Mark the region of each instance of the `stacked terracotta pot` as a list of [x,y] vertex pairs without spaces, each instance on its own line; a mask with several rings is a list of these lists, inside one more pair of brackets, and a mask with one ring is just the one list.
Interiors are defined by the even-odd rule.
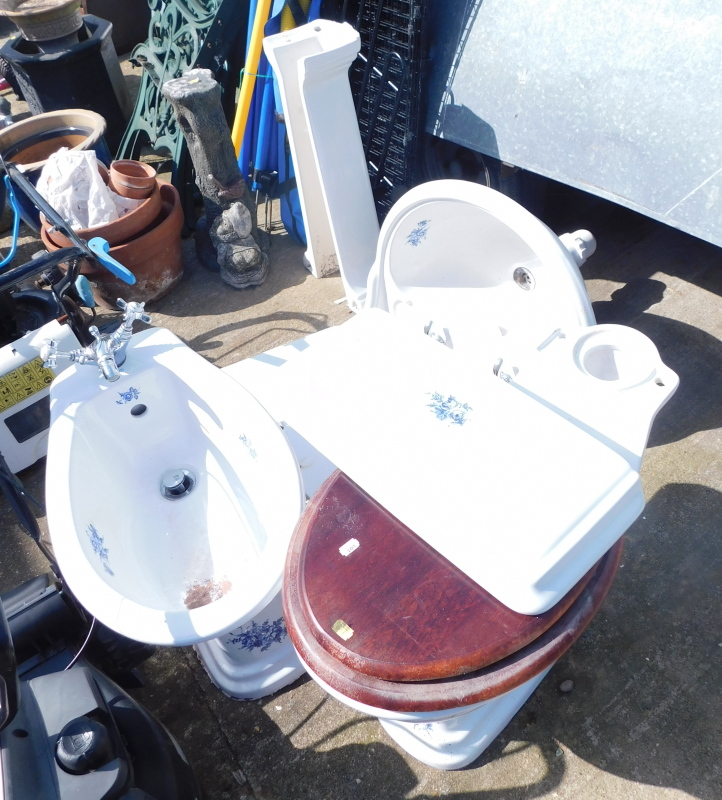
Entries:
[[[76,231],[80,238],[87,240],[100,236],[111,245],[109,254],[134,274],[137,282],[130,286],[114,276],[103,267],[86,261],[81,264],[81,271],[90,281],[96,302],[101,306],[116,309],[116,299],[149,303],[164,296],[180,281],[182,274],[181,230],[183,225],[183,214],[177,190],[171,185],[157,179],[155,171],[150,165],[137,161],[124,160],[112,162],[109,173],[99,165],[100,170],[111,189],[121,196],[143,201],[137,207],[111,223]],[[58,231],[51,231],[47,220],[41,216],[41,238],[47,249],[51,251],[71,245],[70,241]]]

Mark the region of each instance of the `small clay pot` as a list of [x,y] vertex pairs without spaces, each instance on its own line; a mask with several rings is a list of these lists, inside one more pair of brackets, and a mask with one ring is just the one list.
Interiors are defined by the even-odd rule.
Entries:
[[[172,185],[158,181],[162,205],[156,224],[147,232],[123,244],[111,247],[109,254],[132,272],[136,278],[136,284],[127,285],[103,267],[82,260],[80,272],[90,280],[96,302],[106,308],[116,310],[116,299],[121,298],[128,302],[132,301],[150,303],[161,298],[171,291],[182,278],[183,270],[181,242],[181,233],[184,217],[178,192]],[[59,249],[48,236],[47,229],[43,229],[40,236],[49,252]]]
[[110,170],[110,188],[118,194],[124,197],[134,199],[143,199],[150,196],[157,183],[155,169],[147,163],[131,160],[119,160],[111,163]]
[[[79,238],[87,240],[98,236],[104,238],[111,246],[120,245],[140,235],[155,223],[162,209],[162,202],[160,189],[156,184],[155,191],[135,209],[129,212],[119,219],[110,223],[76,231]],[[42,231],[57,248],[73,246],[70,240],[58,231],[49,232],[49,224],[42,213],[40,217]]]

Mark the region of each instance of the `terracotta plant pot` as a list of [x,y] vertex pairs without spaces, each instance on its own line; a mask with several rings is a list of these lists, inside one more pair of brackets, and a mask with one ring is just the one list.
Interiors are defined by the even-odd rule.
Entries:
[[48,157],[62,147],[67,147],[74,150],[98,150],[99,145],[108,150],[103,140],[106,129],[106,122],[102,116],[90,110],[78,109],[60,110],[36,115],[8,126],[0,131],[0,152],[5,160],[23,166],[26,172],[40,170],[44,165]]
[[110,188],[121,196],[133,199],[143,199],[150,196],[156,185],[156,170],[148,164],[132,160],[119,160],[111,163],[110,170]]
[[[127,285],[102,267],[93,265],[86,261],[81,262],[81,272],[90,280],[96,302],[105,308],[116,309],[116,299],[121,298],[128,302],[132,301],[150,303],[163,297],[175,287],[182,277],[183,272],[181,242],[181,235],[184,219],[178,192],[172,185],[159,181],[159,188],[162,204],[162,208],[156,224],[151,230],[123,244],[111,247],[109,254],[132,272],[136,278],[136,284]],[[46,248],[51,251],[59,249],[49,238],[46,230],[42,230],[41,235]]]
[[[99,161],[110,164],[111,156],[104,138],[107,126],[104,117],[92,111],[83,109],[70,109],[39,114],[13,124],[0,131],[0,153],[5,161],[21,165],[27,178],[35,184],[49,156],[64,147],[74,150],[94,150]],[[37,231],[40,227],[38,211],[32,203],[21,191],[16,194],[24,221]]]
[[[139,236],[154,226],[162,210],[162,203],[160,187],[156,184],[155,191],[139,206],[119,219],[110,223],[76,231],[79,238],[87,240],[97,236],[104,238],[112,246],[119,245]],[[49,224],[42,214],[40,218],[42,229],[47,239],[59,248],[72,246],[71,242],[60,232],[48,232]]]

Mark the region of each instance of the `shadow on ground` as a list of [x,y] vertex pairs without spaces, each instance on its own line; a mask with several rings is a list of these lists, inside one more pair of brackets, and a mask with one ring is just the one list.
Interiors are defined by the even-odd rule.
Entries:
[[170,295],[152,304],[152,310],[175,317],[215,316],[238,312],[262,304],[275,296],[304,282],[309,274],[303,266],[302,259],[303,248],[295,243],[285,234],[273,235],[269,255],[271,263],[267,279],[259,286],[240,290],[234,289],[222,281],[219,273],[205,269],[197,261],[193,239],[183,242],[184,260],[184,278]]
[[[544,181],[546,192],[544,210],[539,216],[558,234],[582,228],[590,230],[597,237],[597,252],[581,267],[585,280],[607,280],[625,283],[631,278],[648,278],[660,271],[687,281],[722,297],[722,249],[702,240],[599,197],[550,181]],[[643,252],[645,260],[642,264],[638,254]]]
[[622,288],[612,293],[610,301],[594,302],[593,307],[597,322],[628,325],[642,332],[655,343],[664,363],[676,372],[680,380],[679,388],[659,414],[650,436],[648,448],[679,441],[697,432],[714,430],[722,426],[722,405],[716,392],[710,390],[722,373],[722,342],[716,337],[692,325],[652,313],[644,313],[647,308],[661,302],[666,288],[661,281],[649,279],[632,279]]

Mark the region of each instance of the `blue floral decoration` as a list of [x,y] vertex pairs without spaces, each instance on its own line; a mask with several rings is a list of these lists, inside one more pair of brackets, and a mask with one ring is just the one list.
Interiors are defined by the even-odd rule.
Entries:
[[407,244],[409,244],[415,247],[419,245],[422,240],[426,238],[429,227],[429,220],[421,220],[412,231],[408,235],[406,239]]
[[104,569],[109,575],[114,576],[114,573],[109,564],[109,549],[104,544],[104,539],[93,525],[89,524],[87,532],[92,549],[99,557]]
[[274,643],[281,643],[287,635],[287,631],[283,616],[274,621],[266,621],[260,624],[253,621],[247,630],[239,629],[238,633],[232,632],[226,643],[230,645],[239,645],[241,649],[252,651],[259,648],[261,652],[268,650]]
[[454,396],[450,395],[446,397],[438,392],[430,393],[432,401],[426,405],[432,410],[438,420],[443,421],[448,421],[452,424],[463,425],[468,421],[466,414],[473,409],[468,403],[460,403]]
[[116,404],[122,405],[126,403],[130,402],[139,398],[140,390],[131,386],[127,391],[118,393],[121,399],[120,400],[116,400]]
[[257,452],[253,446],[252,443],[246,434],[242,434],[239,438],[241,442],[245,445],[249,452],[252,458],[257,459]]
[[424,723],[414,723],[414,729],[418,734],[425,735],[428,739],[433,739],[434,733],[434,723],[428,722]]

